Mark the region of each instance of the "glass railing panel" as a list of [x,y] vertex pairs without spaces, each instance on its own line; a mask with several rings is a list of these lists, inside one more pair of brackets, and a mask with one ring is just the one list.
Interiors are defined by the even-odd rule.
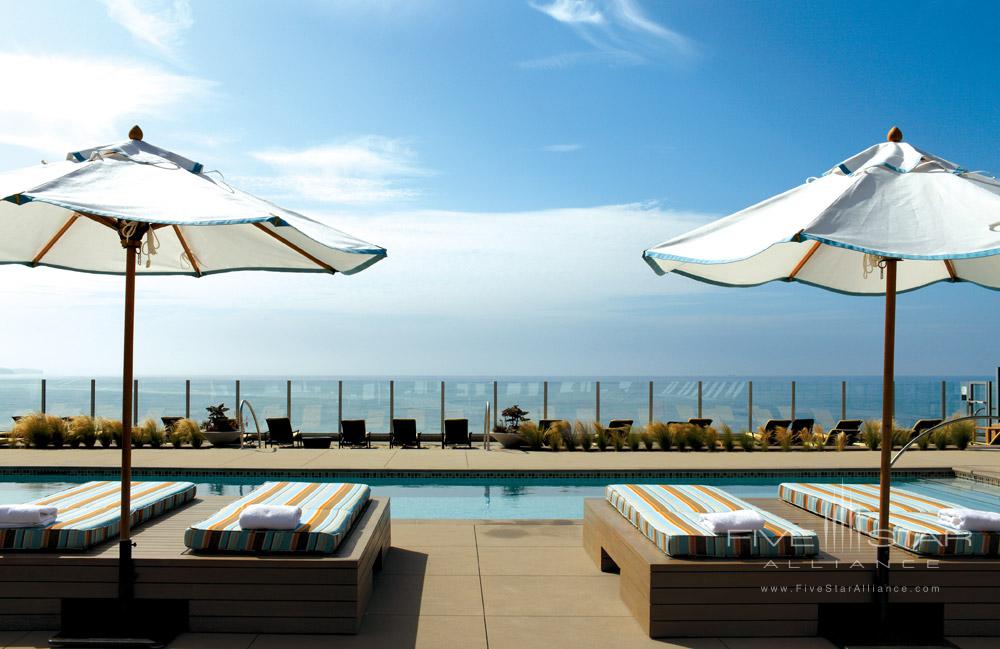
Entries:
[[440,389],[441,381],[433,379],[404,379],[395,381],[394,410],[395,418],[411,418],[416,420],[417,430],[424,433],[441,433],[441,407],[440,403],[441,395]]
[[13,375],[0,378],[0,430],[8,430],[13,422],[12,417],[39,411],[41,404],[41,378],[37,376],[21,376]]
[[719,378],[721,379],[703,379],[702,417],[713,419],[712,425],[718,429],[724,424],[730,426],[733,431],[745,430],[747,426],[747,382],[740,379]]
[[389,429],[389,381],[344,379],[343,384],[343,419],[365,419],[367,432],[387,433]]
[[465,418],[469,420],[469,430],[474,433],[481,433],[487,402],[492,402],[492,381],[482,379],[448,381],[446,387],[446,395],[445,414],[446,418]]
[[[503,425],[502,411],[510,406],[517,405],[523,410],[529,412],[528,416],[532,422],[537,422],[543,418],[543,381],[530,379],[524,380],[503,379],[498,381],[498,390],[497,421],[499,425]],[[553,383],[549,383],[549,418],[575,418],[570,414],[568,406],[564,413],[553,409]],[[593,409],[591,405],[589,418],[593,418]]]
[[624,420],[632,420],[634,425],[637,429],[645,426],[648,422],[648,381],[620,379],[601,381],[601,413],[602,423],[606,425],[613,419]]
[[338,418],[338,381],[333,379],[301,378],[293,378],[292,383],[292,413],[291,420],[292,428],[306,433],[335,432],[339,431]]

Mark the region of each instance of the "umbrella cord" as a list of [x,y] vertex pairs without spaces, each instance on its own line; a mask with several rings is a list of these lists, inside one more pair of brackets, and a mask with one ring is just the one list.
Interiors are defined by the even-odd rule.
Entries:
[[863,278],[866,279],[878,269],[881,279],[884,279],[884,273],[886,266],[886,259],[880,256],[866,253],[863,257]]
[[142,255],[146,255],[145,266],[146,268],[150,268],[152,260],[152,256],[156,255],[160,244],[154,230],[151,227],[147,232],[145,243],[141,244],[138,253],[138,258],[140,265],[142,262]]

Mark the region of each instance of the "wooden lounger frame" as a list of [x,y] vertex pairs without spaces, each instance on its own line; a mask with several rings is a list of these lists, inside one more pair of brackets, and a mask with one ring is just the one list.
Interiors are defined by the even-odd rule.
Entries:
[[[821,553],[815,558],[773,559],[777,567],[766,567],[767,559],[691,559],[668,557],[604,499],[584,500],[583,548],[602,571],[620,573],[620,597],[649,637],[763,637],[819,635],[824,605],[836,604],[869,606],[873,597],[867,589],[874,583],[874,550],[859,533],[776,499],[749,499],[752,503],[819,534]],[[892,584],[939,587],[939,592],[890,595],[890,601],[902,604],[929,603],[940,607],[945,636],[1000,636],[1000,559],[965,557],[935,559],[931,561],[894,547],[890,558]],[[856,592],[823,592],[822,588],[830,584],[850,589],[857,586]],[[789,585],[788,592],[763,592],[762,587]],[[819,588],[818,592],[795,591],[796,583]]]
[[[188,600],[190,632],[352,634],[358,631],[373,588],[373,575],[380,570],[391,543],[389,499],[373,498],[335,554],[265,555],[192,553],[183,546],[183,531],[190,523],[201,520],[233,499],[207,496],[136,529],[136,597],[144,599]],[[39,630],[60,628],[60,603],[63,598],[112,598],[116,596],[116,543],[106,543],[82,553],[49,554],[37,552],[0,554],[0,630]]]

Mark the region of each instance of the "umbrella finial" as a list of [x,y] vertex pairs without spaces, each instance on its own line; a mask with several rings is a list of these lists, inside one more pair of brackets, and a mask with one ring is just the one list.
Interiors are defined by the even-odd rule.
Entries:
[[143,131],[138,125],[134,125],[129,131],[128,136],[130,140],[143,140]]
[[903,133],[897,126],[893,126],[889,131],[887,135],[887,141],[897,143],[903,141]]

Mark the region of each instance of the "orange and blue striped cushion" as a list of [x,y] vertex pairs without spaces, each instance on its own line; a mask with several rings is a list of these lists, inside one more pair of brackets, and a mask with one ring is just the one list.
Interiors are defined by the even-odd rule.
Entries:
[[[335,551],[363,511],[370,498],[370,487],[360,484],[289,482],[266,482],[246,496],[232,503],[204,521],[195,524],[186,530],[184,540],[186,546],[197,551],[247,552],[268,553],[295,552],[331,553]],[[240,513],[247,507],[254,504],[291,505],[300,507],[303,513],[300,526],[293,530],[243,530],[239,524]]]
[[[606,490],[607,500],[631,523],[667,555],[676,556],[728,558],[750,556],[773,557],[814,555],[820,550],[816,532],[800,528],[788,521],[737,498],[718,488],[705,485],[609,485]],[[700,525],[700,513],[733,511],[752,508],[765,518],[765,528],[750,533],[714,534]]]
[[[879,485],[863,484],[782,483],[779,487],[779,497],[789,503],[848,526],[854,526],[856,514],[863,512],[879,511]],[[914,493],[903,489],[892,487],[890,491],[890,514],[934,513],[943,508],[955,508],[959,505]]]
[[[116,481],[92,481],[56,493],[50,496],[32,501],[28,504],[57,507],[57,517],[54,523],[46,527],[29,527],[0,529],[0,550],[82,550],[117,536],[119,531],[121,499],[121,483]],[[197,487],[191,482],[166,482],[143,481],[131,483],[130,523],[133,527],[173,509],[193,499]]]
[[[949,556],[961,555],[972,556],[1000,555],[1000,534],[993,532],[977,532],[958,530],[939,522],[937,513],[919,512],[911,513],[890,513],[889,525],[895,545],[918,554]],[[857,512],[854,527],[857,531],[873,537],[878,538],[879,517],[878,512]]]

